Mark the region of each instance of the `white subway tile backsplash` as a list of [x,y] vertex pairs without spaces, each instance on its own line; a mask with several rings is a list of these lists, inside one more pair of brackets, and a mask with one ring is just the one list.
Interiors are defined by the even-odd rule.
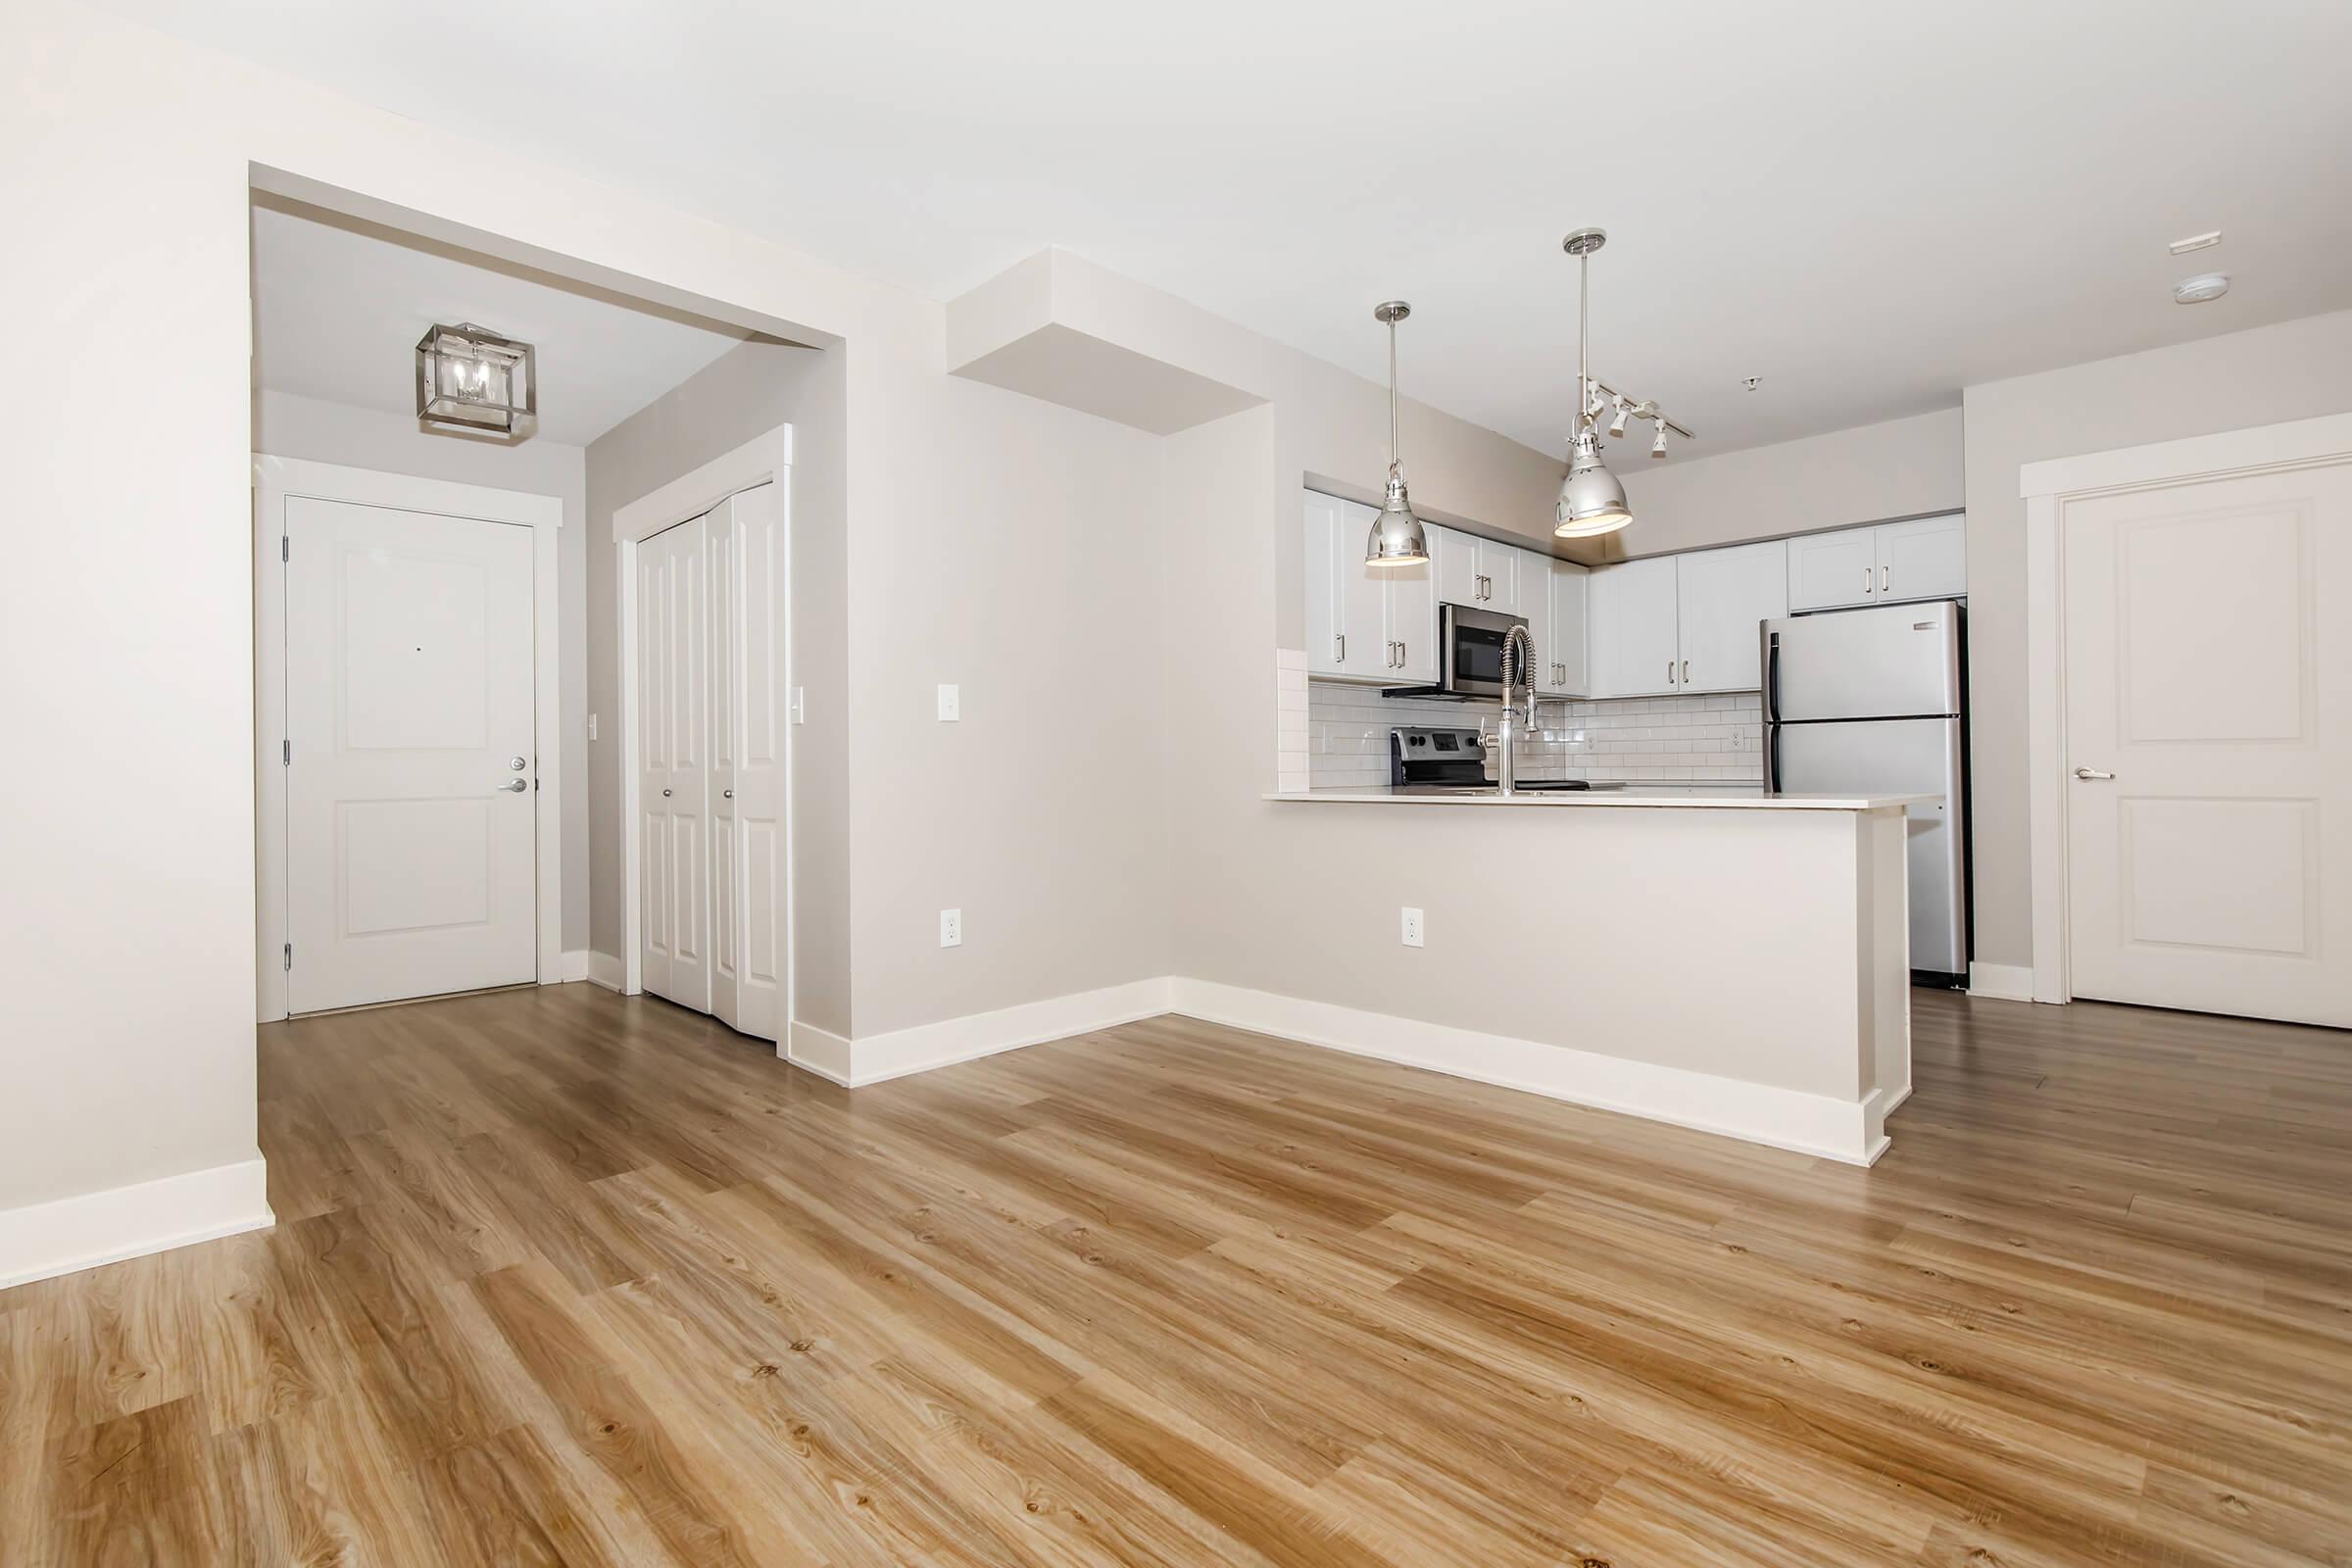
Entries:
[[[1612,781],[1758,781],[1762,777],[1760,698],[1752,692],[1611,701],[1545,701],[1539,706],[1540,732],[1520,750],[1520,775],[1532,778],[1583,777]],[[1383,698],[1377,688],[1309,680],[1306,688],[1310,742],[1306,757],[1315,788],[1385,784],[1388,779],[1388,733],[1396,724],[1491,728],[1500,707],[1495,703]]]

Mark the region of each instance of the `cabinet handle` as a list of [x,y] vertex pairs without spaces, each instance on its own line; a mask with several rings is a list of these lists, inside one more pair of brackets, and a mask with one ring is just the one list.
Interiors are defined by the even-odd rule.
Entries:
[[1346,660],[1346,647],[1344,634],[1335,634],[1335,663],[1344,663]]
[[1867,596],[1873,592],[1873,572],[1871,566],[1866,564],[1862,573],[1863,593]]
[[1402,668],[1407,662],[1407,644],[1401,640],[1396,644],[1397,654],[1397,667]]
[[1880,568],[1880,590],[1883,594],[1887,591],[1889,582],[1889,574],[1890,568],[1883,564]]
[[1667,676],[1670,685],[1676,684],[1675,667],[1675,660],[1666,661]]
[[1690,677],[1690,662],[1686,659],[1682,661],[1681,675],[1683,683],[1688,684]]

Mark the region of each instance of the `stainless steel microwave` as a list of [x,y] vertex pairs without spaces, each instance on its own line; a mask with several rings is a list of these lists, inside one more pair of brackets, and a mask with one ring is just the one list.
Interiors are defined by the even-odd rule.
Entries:
[[1439,605],[1439,681],[1433,686],[1388,689],[1384,695],[1405,697],[1501,698],[1501,664],[1503,645],[1512,627],[1526,627],[1526,618],[1450,603]]

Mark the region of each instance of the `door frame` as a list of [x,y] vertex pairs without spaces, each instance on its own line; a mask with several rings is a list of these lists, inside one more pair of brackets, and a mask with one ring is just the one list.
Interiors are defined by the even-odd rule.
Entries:
[[2068,509],[2077,502],[2179,484],[2352,463],[2352,414],[2341,414],[2027,464],[2020,467],[2020,495],[2026,504],[2028,663],[2029,874],[2032,893],[2033,1001],[2055,1004],[2072,1002],[2069,829],[2066,778],[2065,530]]
[[540,985],[562,982],[562,741],[558,563],[558,531],[564,521],[562,498],[257,453],[252,458],[255,641],[257,914],[256,983],[258,1022],[275,1022],[289,1015],[284,947],[290,941],[287,782],[281,748],[285,739],[286,563],[269,544],[284,534],[286,502],[308,498],[531,527],[532,532],[535,771],[535,969]]
[[787,940],[776,1054],[788,1058],[796,994],[797,934],[790,921],[796,907],[797,833],[794,826],[794,729],[800,720],[793,639],[793,524],[790,484],[794,427],[784,423],[614,510],[612,528],[616,557],[617,670],[620,692],[619,779],[621,813],[622,942],[620,991],[630,996],[643,992],[641,937],[640,746],[637,690],[637,548],[640,541],[707,513],[731,496],[765,482],[776,485],[782,537],[782,603],[777,607],[779,645],[786,661],[782,681],[792,711],[783,733],[784,907],[776,912]]

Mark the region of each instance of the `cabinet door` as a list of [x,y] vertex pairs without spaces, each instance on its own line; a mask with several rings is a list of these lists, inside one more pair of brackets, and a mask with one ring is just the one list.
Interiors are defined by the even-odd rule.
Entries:
[[1483,579],[1484,607],[1499,613],[1529,615],[1522,584],[1534,577],[1531,568],[1536,563],[1531,552],[1482,539],[1479,543],[1479,571]]
[[1396,662],[1389,676],[1392,683],[1401,685],[1432,685],[1439,679],[1439,662],[1436,573],[1434,564],[1374,568],[1382,579],[1385,597],[1384,641],[1394,645]]
[[1759,689],[1761,665],[1758,622],[1788,613],[1788,568],[1786,543],[1775,541],[1748,546],[1690,553],[1677,558],[1680,660],[1677,672],[1684,691],[1732,691]]
[[1533,573],[1544,569],[1543,564],[1531,559],[1528,563],[1527,591],[1521,597],[1526,601],[1517,612],[1527,619],[1532,649],[1532,681],[1539,694],[1557,693],[1558,661],[1554,649],[1556,637],[1547,570],[1543,578],[1537,579]]
[[1862,604],[1876,600],[1879,564],[1876,528],[1856,528],[1798,537],[1786,542],[1788,557],[1788,609],[1797,611]]
[[1595,698],[1666,694],[1680,691],[1676,558],[1662,557],[1605,566],[1589,575],[1591,652]]
[[1436,596],[1440,602],[1484,607],[1481,587],[1480,541],[1469,535],[1433,525],[1425,525],[1435,572]]
[[1309,672],[1323,676],[1376,681],[1390,678],[1394,661],[1386,631],[1385,590],[1375,570],[1363,564],[1363,547],[1375,510],[1313,492],[1305,492],[1302,543],[1306,597],[1304,630]]
[[1549,633],[1546,645],[1539,650],[1544,662],[1538,671],[1548,681],[1544,690],[1556,695],[1585,696],[1590,690],[1588,671],[1588,568],[1565,562],[1553,561],[1548,564]]
[[1879,598],[1895,601],[1958,597],[1966,595],[1965,514],[1953,514],[1878,526],[1874,529]]

